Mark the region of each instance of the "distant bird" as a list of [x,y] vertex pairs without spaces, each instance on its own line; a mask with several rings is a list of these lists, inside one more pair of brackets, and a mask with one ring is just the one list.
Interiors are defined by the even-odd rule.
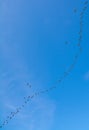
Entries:
[[30,89],[31,87],[31,86],[28,82],[27,85],[27,87],[28,85]]
[[86,1],[85,2],[84,4],[86,4],[84,5],[88,4],[88,0]]
[[74,13],[78,12],[77,11],[76,7],[74,10]]
[[66,46],[68,43],[68,41],[65,41]]

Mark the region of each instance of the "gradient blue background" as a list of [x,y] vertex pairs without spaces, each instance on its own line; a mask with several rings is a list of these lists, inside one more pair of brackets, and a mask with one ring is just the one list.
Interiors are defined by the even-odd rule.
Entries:
[[[78,40],[78,34],[80,27],[79,23],[80,21],[79,16],[83,6],[84,0],[73,1],[69,0],[0,0],[0,126],[12,110],[15,111],[16,107],[20,106],[24,102],[22,97],[29,95],[34,92],[43,89],[50,87],[56,83],[63,73],[70,65],[73,61],[74,56],[78,50],[77,44]],[[83,32],[82,47],[83,51],[78,60],[78,61],[73,70],[70,74],[62,83],[57,85],[57,89],[55,90],[39,96],[35,98],[18,113],[8,124],[1,129],[4,130],[53,130],[89,130],[89,36],[89,7],[84,15],[83,26]],[[30,89],[27,85],[27,82],[32,86]],[[67,40],[68,44],[65,44]],[[76,9],[76,12],[73,11]]]

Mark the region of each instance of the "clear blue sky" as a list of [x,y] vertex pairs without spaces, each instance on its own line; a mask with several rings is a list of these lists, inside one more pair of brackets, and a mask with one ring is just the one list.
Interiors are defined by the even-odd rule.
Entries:
[[[0,0],[0,126],[8,115],[23,103],[25,97],[41,89],[45,89],[55,85],[58,80],[73,62],[75,54],[79,51],[77,46],[79,35],[78,33],[80,29],[80,12],[82,11],[83,5],[85,0],[79,0],[75,1],[67,0]],[[78,59],[78,61],[74,68],[71,72],[61,83],[62,84],[57,84],[57,89],[44,94],[42,94],[35,98],[30,102],[6,125],[1,130],[62,130],[89,130],[89,36],[89,7],[85,12],[83,22],[83,32],[82,34],[83,38],[81,43],[83,51]],[[31,84],[31,88],[27,86],[27,82]]]

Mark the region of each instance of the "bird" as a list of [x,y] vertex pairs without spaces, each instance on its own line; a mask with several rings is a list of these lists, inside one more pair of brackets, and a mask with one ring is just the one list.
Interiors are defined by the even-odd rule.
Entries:
[[31,86],[28,82],[27,85],[27,87],[28,85],[30,89],[31,87]]
[[78,12],[77,11],[76,7],[74,10],[74,13]]
[[65,41],[66,46],[68,43],[68,41]]

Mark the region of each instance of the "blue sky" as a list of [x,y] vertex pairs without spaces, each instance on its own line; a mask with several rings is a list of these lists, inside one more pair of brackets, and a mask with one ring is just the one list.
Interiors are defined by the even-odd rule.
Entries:
[[[77,45],[79,36],[80,24],[80,14],[84,5],[85,0],[72,1],[70,0],[40,0],[36,1],[24,0],[1,0],[0,3],[0,126],[5,121],[7,117],[11,112],[16,111],[16,108],[20,106],[24,103],[24,97],[32,94],[37,91],[41,90],[46,89],[54,85],[56,85],[57,88],[52,91],[45,93],[33,98],[17,115],[4,126],[0,129],[7,130],[11,130],[9,129],[18,130],[16,129],[22,130],[26,129],[31,130],[78,130],[89,130],[89,67],[89,61],[88,63],[89,55],[89,41],[88,37],[89,31],[89,8],[85,11],[83,20],[82,35],[82,40],[81,45],[83,50],[76,63],[73,69],[66,78],[63,79],[61,83],[57,83],[61,76],[62,77],[64,73],[69,67],[73,63],[75,55],[80,51]],[[31,89],[27,84],[27,83],[31,84]],[[76,12],[73,11],[76,9]]]

